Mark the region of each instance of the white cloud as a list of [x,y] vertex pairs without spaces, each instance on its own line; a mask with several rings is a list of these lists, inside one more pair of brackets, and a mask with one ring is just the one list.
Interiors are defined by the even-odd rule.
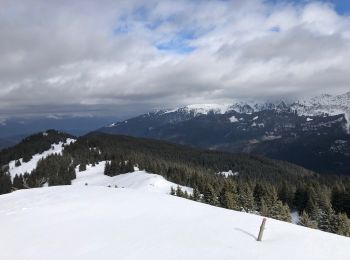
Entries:
[[[296,96],[327,92],[343,92],[349,89],[350,81],[347,70],[350,66],[350,17],[337,14],[331,5],[315,1],[302,5],[284,3],[276,5],[257,0],[247,1],[154,1],[85,1],[3,0],[0,12],[0,109],[5,113],[20,113],[47,109],[49,114],[56,110],[80,110],[88,109],[99,113],[129,111],[138,113],[153,107],[169,107],[186,103],[215,102],[229,102],[232,98],[247,97]],[[156,49],[159,44],[166,46],[165,50]],[[189,48],[196,48],[192,53]]]

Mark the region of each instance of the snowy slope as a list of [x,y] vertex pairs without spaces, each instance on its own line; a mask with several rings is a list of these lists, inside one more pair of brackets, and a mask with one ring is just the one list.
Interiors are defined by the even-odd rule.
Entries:
[[40,154],[35,154],[29,162],[23,162],[22,158],[19,158],[21,165],[19,166],[15,166],[15,160],[11,161],[9,164],[9,172],[11,176],[12,180],[13,179],[17,173],[17,175],[26,173],[31,173],[31,171],[35,169],[39,160],[45,158],[50,155],[55,154],[62,154],[63,149],[64,149],[63,145],[68,145],[76,141],[73,139],[67,138],[65,143],[61,142],[52,145],[51,149],[47,150]]
[[291,105],[291,108],[296,111],[300,115],[311,116],[324,115],[322,114],[335,115],[344,114],[348,123],[347,129],[350,130],[350,92],[344,94],[335,96],[326,94],[314,97],[310,99],[306,100],[302,100],[295,103]]
[[263,242],[256,242],[256,238],[262,217],[215,207],[168,195],[137,190],[87,186],[59,186],[55,187],[23,190],[0,196],[0,259],[22,260],[27,259],[44,260],[79,259],[90,260],[94,259],[153,260],[191,260],[195,259],[208,260],[256,259],[263,260],[298,260],[303,259],[314,260],[350,260],[350,238],[343,237],[274,220],[268,218]]
[[[105,161],[100,163],[93,167],[91,165],[87,165],[86,171],[79,172],[77,166],[76,173],[77,178],[72,181],[72,185],[76,185],[101,186],[107,187],[107,186],[123,188],[128,188],[156,192],[160,193],[169,194],[171,187],[177,189],[177,184],[168,181],[161,176],[160,175],[148,173],[144,171],[140,171],[135,167],[135,172],[128,173],[115,176],[111,177],[104,175]],[[192,193],[192,189],[188,187],[180,186],[184,192],[186,190],[189,194]]]
[[230,110],[231,104],[192,104],[194,105],[189,105],[184,108],[186,110],[189,112],[193,112],[195,114],[207,114],[211,111],[215,113],[222,114],[223,114]]
[[159,110],[164,114],[175,113],[180,112],[191,113],[195,116],[200,115],[206,115],[211,112],[217,114],[224,114],[231,111],[235,111],[241,113],[250,113],[254,111],[254,109],[246,102],[234,101],[236,102],[234,102],[230,104],[226,103],[222,104],[194,104],[179,108],[172,109],[168,110]]
[[324,115],[322,114],[334,115],[345,114],[349,119],[350,115],[350,92],[340,95],[334,95],[325,94],[306,99],[297,100],[293,103],[288,105],[283,101],[277,101],[273,103],[252,100],[240,101],[236,100],[229,104],[196,104],[185,106],[185,107],[162,111],[165,113],[172,113],[182,111],[195,114],[194,115],[204,114],[205,115],[211,112],[218,114],[224,114],[230,111],[234,111],[247,114],[254,112],[265,110],[277,110],[286,109],[289,107],[300,115],[311,116]]

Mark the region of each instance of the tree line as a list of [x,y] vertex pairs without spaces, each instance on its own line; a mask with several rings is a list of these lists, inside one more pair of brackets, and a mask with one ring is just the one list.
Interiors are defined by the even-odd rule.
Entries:
[[[95,164],[101,161],[107,161],[104,174],[111,176],[133,171],[133,167],[137,166],[141,169],[164,176],[168,180],[181,185],[193,188],[193,193],[189,194],[180,188],[172,190],[172,194],[217,206],[242,211],[254,213],[285,221],[291,221],[291,211],[298,211],[300,215],[299,224],[305,226],[339,234],[350,236],[350,178],[345,176],[336,176],[320,175],[287,162],[273,160],[257,156],[210,151],[205,151],[185,146],[171,144],[167,142],[137,138],[96,133],[79,138],[76,143],[66,147],[62,155],[52,155],[39,162],[37,168],[30,174],[15,177],[12,182],[7,173],[3,169],[0,175],[0,192],[5,193],[15,189],[41,186],[44,182],[50,185],[59,185],[70,184],[71,180],[75,178],[75,169],[79,164],[79,170],[85,170],[87,164]],[[225,177],[217,173],[230,170],[238,172],[237,176]]]

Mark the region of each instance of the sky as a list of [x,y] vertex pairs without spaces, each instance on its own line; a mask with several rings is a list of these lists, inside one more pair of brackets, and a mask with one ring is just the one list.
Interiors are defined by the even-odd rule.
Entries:
[[323,93],[340,94],[350,90],[350,0],[321,1],[235,0],[76,0],[0,0],[0,117],[57,113],[73,115],[115,115],[119,116],[143,113],[156,108],[169,108],[198,103],[229,103],[239,99],[257,99],[261,100],[302,98]]

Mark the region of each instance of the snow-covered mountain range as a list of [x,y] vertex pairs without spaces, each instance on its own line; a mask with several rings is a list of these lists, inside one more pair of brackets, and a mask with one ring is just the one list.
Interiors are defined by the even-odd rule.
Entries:
[[[287,160],[319,172],[350,174],[350,126],[350,92],[342,95],[321,95],[313,98],[291,102],[280,101],[272,103],[236,101],[232,104],[205,104],[189,105],[181,108],[160,110],[148,113],[120,122],[116,122],[98,130],[105,133],[129,135],[139,137],[152,138],[209,149],[260,154],[276,159]],[[319,160],[325,164],[318,164]]]
[[291,108],[301,115],[315,116],[324,115],[335,115],[344,114],[347,122],[347,129],[349,132],[350,128],[350,92],[340,95],[335,96],[326,94],[315,97],[307,100],[303,100],[296,102],[291,105]]
[[295,111],[298,115],[311,116],[336,115],[344,114],[348,123],[350,118],[350,92],[339,95],[334,95],[324,94],[308,99],[301,99],[294,102],[286,102],[284,101],[272,102],[237,101],[231,104],[194,104],[179,108],[167,110],[159,110],[156,112],[166,114],[178,112],[185,112],[194,116],[201,115],[207,115],[208,113],[225,114],[234,111],[240,113],[244,113],[248,114],[265,110],[277,110],[281,111],[286,110],[290,110]]

